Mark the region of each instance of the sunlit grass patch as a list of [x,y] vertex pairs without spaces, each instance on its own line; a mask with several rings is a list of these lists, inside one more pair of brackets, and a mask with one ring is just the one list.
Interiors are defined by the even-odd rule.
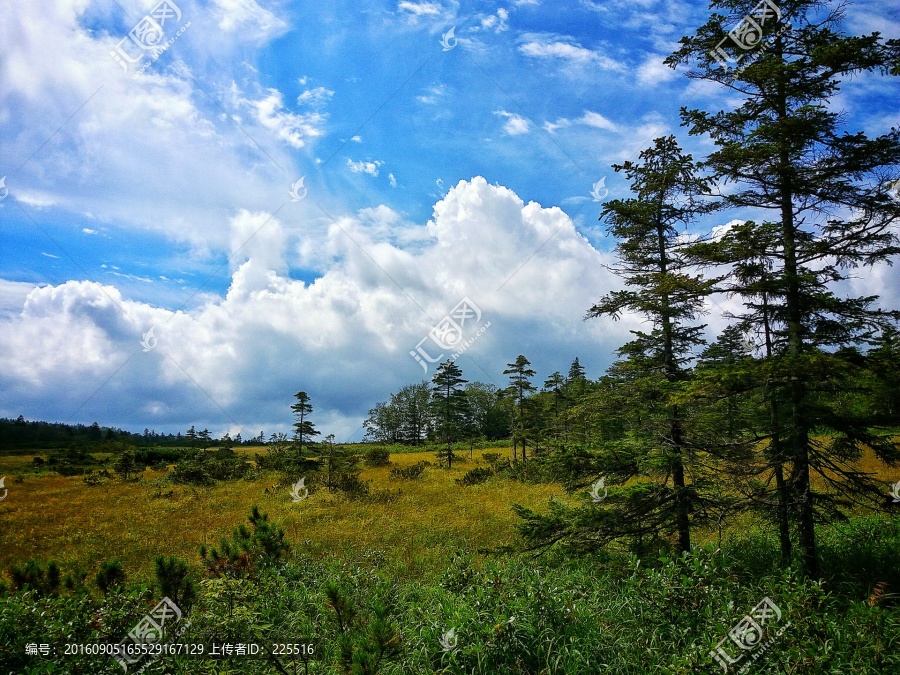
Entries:
[[[29,560],[58,560],[65,570],[77,567],[93,572],[103,560],[119,559],[130,576],[148,577],[155,554],[177,555],[196,563],[200,544],[214,544],[245,519],[251,505],[256,503],[284,528],[295,547],[320,554],[360,554],[369,549],[383,550],[396,572],[417,577],[433,574],[456,548],[488,551],[516,543],[516,518],[509,507],[514,501],[539,509],[551,495],[562,496],[562,488],[554,485],[526,485],[498,477],[477,487],[459,487],[454,481],[481,461],[483,451],[475,450],[473,460],[456,463],[451,470],[430,466],[421,480],[400,482],[389,479],[390,468],[435,460],[433,451],[392,455],[390,466],[363,468],[361,479],[369,482],[370,490],[390,492],[388,499],[352,501],[323,489],[312,492],[308,498],[294,504],[288,487],[266,494],[278,477],[267,473],[258,479],[221,482],[208,488],[174,485],[159,488],[153,483],[164,473],[144,471],[139,482],[124,482],[116,478],[88,487],[80,476],[62,477],[51,474],[41,477],[28,477],[21,483],[9,483],[9,497],[0,504],[0,527],[4,531],[0,557],[0,569]],[[4,468],[24,470],[30,465],[31,456],[3,457]]]

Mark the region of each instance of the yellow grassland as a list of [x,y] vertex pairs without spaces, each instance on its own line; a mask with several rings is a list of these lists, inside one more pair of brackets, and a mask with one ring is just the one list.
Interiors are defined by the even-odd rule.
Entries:
[[[470,468],[484,465],[483,452],[511,453],[510,449],[475,450],[473,460],[454,464],[452,471],[431,467],[420,481],[396,481],[388,478],[390,468],[408,466],[422,460],[436,461],[431,451],[391,455],[391,466],[364,469],[360,478],[375,491],[391,491],[397,494],[392,501],[353,501],[320,489],[294,504],[287,486],[265,493],[277,480],[275,473],[266,473],[258,480],[227,481],[208,488],[173,485],[157,488],[155,480],[164,474],[147,470],[138,482],[124,482],[116,478],[88,487],[80,476],[28,476],[32,455],[0,456],[0,477],[6,476],[7,497],[0,502],[0,571],[30,559],[59,561],[64,573],[78,567],[93,576],[101,561],[118,559],[131,577],[150,578],[154,555],[177,555],[197,565],[200,544],[214,544],[245,519],[255,503],[285,530],[294,547],[318,555],[348,555],[381,549],[396,575],[425,578],[445,568],[449,555],[458,548],[484,552],[517,544],[516,517],[509,508],[514,502],[543,512],[550,496],[573,502],[560,485],[531,485],[495,477],[487,483],[463,488],[454,483]],[[857,466],[888,485],[900,479],[900,468],[887,468],[868,451]],[[813,479],[818,488],[824,481]],[[247,454],[260,451],[240,449]]]
[[118,559],[133,576],[149,577],[156,554],[177,555],[197,564],[200,544],[216,544],[221,536],[229,535],[238,523],[245,522],[252,504],[258,504],[284,531],[295,548],[306,548],[317,554],[345,554],[379,548],[402,575],[425,576],[444,567],[449,553],[456,548],[491,549],[514,544],[516,518],[509,506],[515,502],[542,509],[551,495],[564,496],[559,485],[529,485],[498,478],[477,486],[461,487],[454,482],[469,469],[485,464],[476,449],[473,461],[455,464],[452,470],[429,468],[422,479],[414,481],[389,480],[389,469],[408,466],[422,460],[437,461],[431,452],[392,455],[389,467],[365,468],[360,478],[376,490],[400,491],[392,502],[377,503],[352,501],[320,489],[294,504],[287,486],[265,493],[277,480],[277,474],[266,474],[258,480],[225,481],[207,489],[173,484],[162,488],[162,495],[172,490],[171,497],[160,496],[154,480],[163,474],[147,470],[139,482],[123,482],[116,478],[91,487],[80,478],[49,475],[14,481],[31,463],[32,456],[0,457],[0,476],[6,475],[7,498],[0,502],[0,571],[30,559],[59,561],[64,573],[78,566],[92,575],[103,560]]

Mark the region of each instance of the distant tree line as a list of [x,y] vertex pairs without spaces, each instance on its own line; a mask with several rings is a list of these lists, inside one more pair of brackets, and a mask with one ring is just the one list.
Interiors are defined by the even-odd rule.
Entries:
[[[426,442],[443,439],[446,433],[442,434],[441,410],[437,410],[433,390],[434,383],[422,382],[405,386],[390,396],[389,400],[377,403],[369,412],[369,416],[365,422],[366,440],[389,444],[422,445]],[[452,429],[444,426],[443,431],[452,433],[454,437],[498,440],[510,438],[510,427],[511,405],[509,400],[503,398],[495,385],[478,382],[450,384],[452,392],[462,391],[452,395]],[[442,364],[439,373],[443,379],[441,386],[446,386],[448,377],[451,381],[455,375],[448,373],[446,364]],[[443,402],[446,413],[447,395],[437,395]],[[466,404],[458,403],[464,398]],[[459,384],[466,384],[460,390]]]
[[102,426],[95,422],[90,425],[57,423],[40,421],[28,421],[21,415],[16,419],[0,418],[0,452],[7,453],[22,450],[69,448],[92,448],[105,443],[119,443],[139,447],[193,447],[259,445],[266,443],[263,432],[245,440],[239,432],[233,439],[227,432],[220,438],[212,437],[208,429],[197,431],[194,425],[185,432],[162,434],[148,428],[141,433],[135,433],[113,427]]
[[[364,424],[368,441],[416,446],[431,443],[451,444],[462,441],[491,441],[508,439],[513,441],[513,458],[527,461],[529,445],[538,454],[562,442],[582,442],[596,430],[590,410],[579,404],[590,387],[580,360],[575,358],[565,375],[559,372],[551,373],[539,389],[532,381],[536,374],[527,358],[520,354],[503,372],[509,376],[507,387],[500,388],[493,384],[466,381],[459,366],[449,360],[439,365],[432,380],[405,386],[371,409]],[[600,429],[615,423],[603,422]],[[439,458],[453,460],[448,454]]]

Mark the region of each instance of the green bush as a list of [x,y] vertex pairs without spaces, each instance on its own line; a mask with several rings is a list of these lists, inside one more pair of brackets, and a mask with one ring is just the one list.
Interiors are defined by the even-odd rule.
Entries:
[[171,473],[171,480],[178,484],[211,485],[219,481],[236,480],[244,477],[252,468],[249,462],[229,448],[223,448],[213,452],[201,451],[189,454],[175,464]]
[[136,462],[141,466],[168,465],[176,462],[188,455],[192,451],[179,448],[148,448],[144,449],[134,449],[133,454]]
[[422,477],[426,467],[426,462],[418,462],[418,463],[405,468],[395,468],[390,470],[389,477],[396,480],[414,480]]
[[498,464],[499,464],[503,456],[499,453],[489,452],[491,453],[483,453],[482,457],[487,463],[493,467]]
[[94,473],[92,470],[87,472],[82,479],[85,484],[91,486],[95,486],[100,484],[103,482],[101,477],[98,473]]
[[484,467],[476,467],[466,472],[462,478],[456,480],[456,484],[463,486],[471,486],[486,482],[490,477],[494,475],[494,471],[490,468]]
[[157,581],[162,595],[171,599],[182,611],[187,611],[193,603],[197,594],[197,587],[195,581],[190,577],[187,562],[175,556],[167,557],[160,555],[154,558],[154,569]]
[[352,499],[356,499],[363,498],[369,495],[370,489],[368,483],[362,481],[357,473],[342,473],[332,478],[332,484],[330,489],[339,492]]
[[379,446],[372,446],[374,447],[367,448],[364,453],[364,458],[366,465],[372,467],[385,466],[390,464],[390,452],[387,448]]
[[205,545],[200,548],[200,555],[205,565],[207,574],[214,577],[223,576],[239,577],[256,575],[260,569],[269,566],[278,561],[287,553],[290,547],[281,528],[268,521],[268,514],[260,514],[258,506],[254,505],[248,518],[251,529],[242,524],[235,528],[231,539],[221,538],[219,548],[208,549]]
[[58,563],[54,561],[47,562],[46,570],[40,562],[29,559],[23,567],[13,566],[10,570],[10,576],[14,591],[32,591],[38,596],[55,595],[60,585],[60,569]]
[[111,590],[119,587],[125,582],[125,573],[122,564],[116,560],[111,560],[102,563],[95,578],[95,582],[98,588],[105,594]]

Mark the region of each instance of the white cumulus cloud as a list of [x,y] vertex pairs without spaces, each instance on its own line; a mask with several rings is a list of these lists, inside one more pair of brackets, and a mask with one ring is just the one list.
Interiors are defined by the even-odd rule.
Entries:
[[[126,298],[114,285],[77,281],[36,288],[0,281],[0,295],[8,309],[0,315],[0,415],[82,420],[176,429],[199,423],[218,433],[237,425],[248,433],[289,429],[291,395],[300,388],[311,392],[320,428],[347,439],[357,432],[368,408],[398,387],[423,378],[422,367],[408,354],[442,316],[467,295],[493,325],[459,361],[469,379],[503,383],[502,366],[520,353],[540,353],[539,370],[562,369],[577,355],[588,361],[597,350],[612,350],[636,324],[581,321],[587,307],[616,283],[602,264],[609,261],[583,238],[563,210],[524,202],[510,190],[477,177],[454,185],[434,207],[433,218],[423,226],[406,222],[386,205],[339,217],[324,230],[292,234],[279,219],[264,211],[237,211],[229,221],[232,258],[230,285],[223,297],[210,296],[194,308],[175,312]],[[290,270],[299,263],[294,237],[327,255],[325,269],[309,282],[294,278]],[[153,326],[158,346],[145,353],[140,340]],[[412,249],[394,241],[420,242]]]

